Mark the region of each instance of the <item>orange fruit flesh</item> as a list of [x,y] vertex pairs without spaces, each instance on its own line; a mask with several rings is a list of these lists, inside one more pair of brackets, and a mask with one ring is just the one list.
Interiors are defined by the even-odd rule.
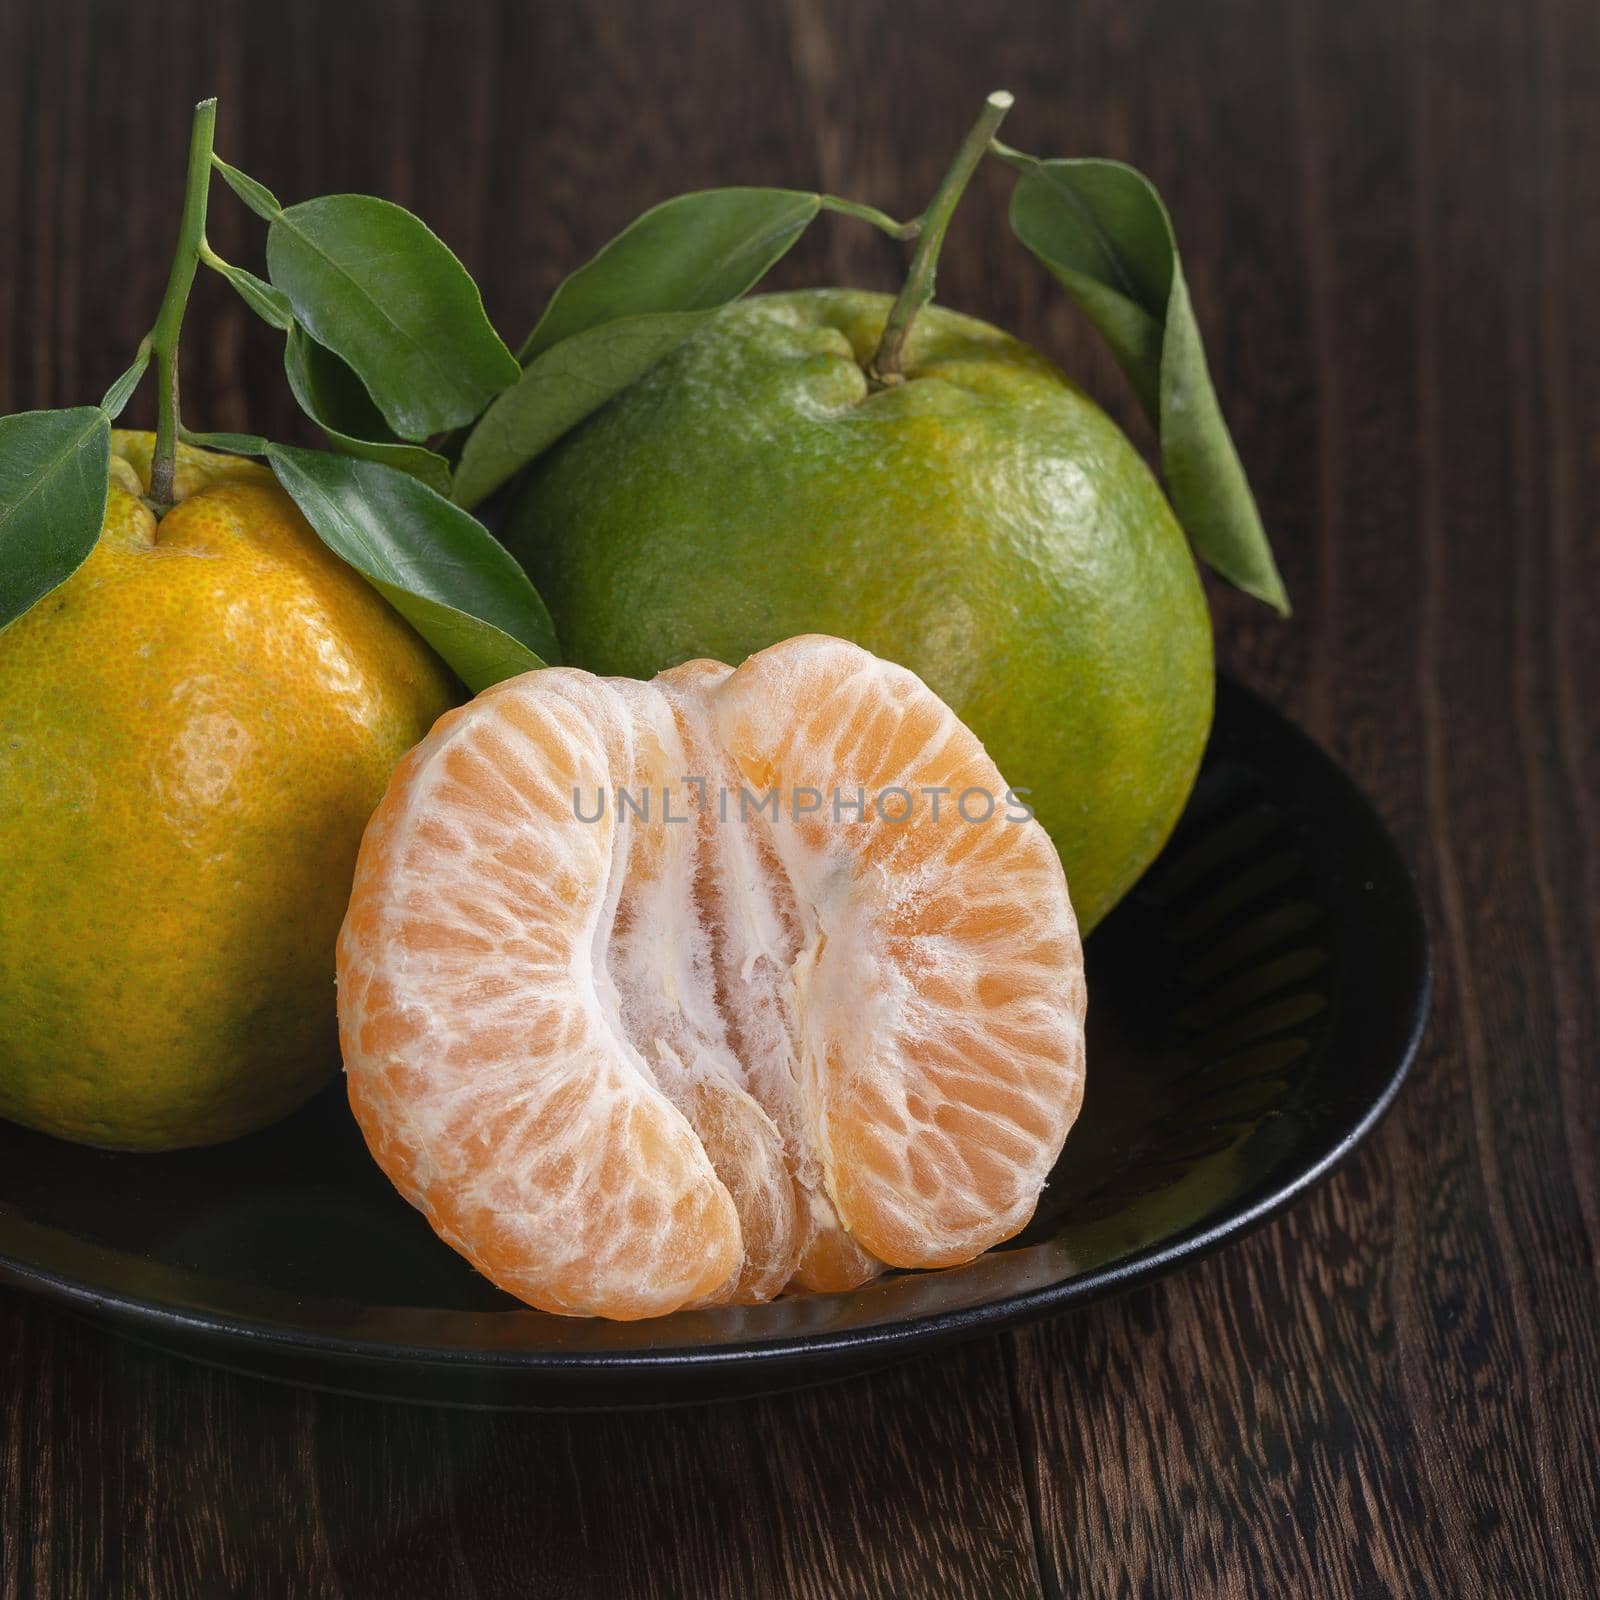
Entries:
[[[339,951],[339,1018],[351,1103],[376,1160],[437,1232],[505,1290],[546,1311],[633,1319],[701,1303],[764,1301],[788,1288],[847,1289],[890,1267],[931,1267],[966,1261],[1025,1225],[1082,1100],[1084,984],[1077,929],[1059,862],[1044,830],[1021,814],[978,741],[915,676],[843,641],[809,635],[764,650],[737,669],[694,661],[644,684],[552,668],[501,684],[442,720],[400,766],[365,836]],[[988,817],[971,821],[956,800],[977,790],[991,801]]]

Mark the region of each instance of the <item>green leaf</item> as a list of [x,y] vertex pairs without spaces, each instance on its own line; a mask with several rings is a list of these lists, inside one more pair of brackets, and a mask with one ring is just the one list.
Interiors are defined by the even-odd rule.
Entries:
[[679,195],[646,211],[561,284],[517,357],[525,365],[558,342],[622,316],[716,309],[750,289],[793,244],[820,209],[822,199],[813,193],[761,188],[726,188]]
[[795,242],[822,206],[817,194],[772,189],[732,188],[681,195],[646,212],[561,284],[520,353],[527,370],[490,407],[466,441],[457,470],[456,499],[473,506],[563,434],[690,337],[715,312],[750,289]]
[[456,469],[454,497],[461,504],[472,508],[544,450],[690,337],[714,312],[694,311],[621,318],[559,342],[536,359],[517,384],[496,399],[468,436]]
[[72,575],[94,549],[103,525],[108,494],[111,419],[102,407],[31,412],[0,418],[0,628],[4,628]]
[[1168,213],[1151,183],[1133,168],[1107,160],[1039,160],[1007,150],[1004,158],[1021,173],[1011,201],[1010,222],[1018,238],[1051,271],[1105,338],[1158,431],[1162,468],[1175,510],[1198,554],[1226,579],[1287,615],[1289,603],[1255,502],[1213,388]]
[[110,419],[115,420],[123,411],[146,371],[151,358],[151,350],[148,339],[143,341],[134,360],[112,385],[101,402],[101,409],[105,411]]
[[317,343],[296,324],[290,331],[285,350],[285,367],[291,389],[303,412],[319,426],[333,448],[342,454],[380,462],[414,477],[444,496],[450,493],[451,475],[447,460],[425,447],[397,440],[353,370],[335,354]]
[[182,441],[189,445],[244,456],[265,456],[270,444],[263,436],[228,432],[210,432],[196,433],[180,427],[179,434]]
[[243,300],[260,318],[271,326],[286,332],[294,326],[294,312],[287,295],[248,271],[227,262],[203,248],[201,258],[206,265],[226,278]]
[[558,651],[554,629],[545,607],[520,566],[477,520],[411,477],[382,464],[324,452],[273,445],[266,451],[276,476],[328,547],[368,579],[411,623],[473,691],[554,660]]
[[275,217],[268,234],[267,257],[271,282],[287,294],[300,325],[353,368],[394,434],[417,441],[468,422],[519,375],[516,362],[487,320],[476,285],[446,246],[415,215],[371,196],[335,194],[288,207]]
[[282,207],[272,192],[260,183],[213,154],[211,159],[213,167],[242,201],[259,216],[271,223],[282,211]]

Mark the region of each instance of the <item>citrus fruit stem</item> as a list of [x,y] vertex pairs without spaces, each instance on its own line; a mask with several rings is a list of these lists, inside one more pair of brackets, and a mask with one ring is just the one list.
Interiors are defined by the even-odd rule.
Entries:
[[980,160],[987,151],[991,140],[1013,103],[1013,96],[1004,90],[989,94],[980,116],[966,136],[930,204],[920,218],[920,233],[904,284],[889,313],[877,350],[868,366],[868,377],[880,388],[904,381],[903,366],[904,348],[914,317],[933,297],[938,256],[953,213]]
[[185,194],[177,251],[156,321],[148,338],[156,366],[158,389],[158,424],[150,477],[150,500],[164,507],[172,503],[179,427],[179,380],[178,343],[184,313],[198,266],[200,249],[204,236],[217,103],[213,98],[199,102],[194,110]]

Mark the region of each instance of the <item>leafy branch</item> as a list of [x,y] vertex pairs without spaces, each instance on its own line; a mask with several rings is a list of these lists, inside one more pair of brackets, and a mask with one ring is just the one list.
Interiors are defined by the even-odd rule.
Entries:
[[[927,209],[905,222],[863,202],[813,192],[740,187],[685,194],[652,207],[561,283],[515,357],[489,323],[476,284],[444,243],[410,212],[372,196],[332,194],[285,207],[267,187],[214,153],[215,100],[196,106],[177,251],[155,324],[99,405],[0,418],[0,628],[71,576],[93,548],[105,513],[112,425],[153,366],[159,413],[148,500],[159,515],[171,501],[178,442],[264,456],[320,536],[391,599],[471,685],[554,657],[554,632],[533,588],[470,510],[757,284],[824,210],[915,245],[903,287],[890,309],[869,375],[877,385],[904,381],[908,329],[933,292],[938,252],[961,193],[986,154],[1016,172],[1009,217],[1014,235],[1047,267],[1106,340],[1159,432],[1161,463],[1174,507],[1199,555],[1237,585],[1286,613],[1288,600],[1208,370],[1169,215],[1148,179],[1114,160],[1038,160],[994,137],[1012,99],[992,94]],[[328,452],[294,451],[251,434],[190,433],[179,414],[179,337],[190,289],[200,265],[225,277],[253,313],[285,335],[285,376],[301,409],[324,432]],[[266,279],[220,258],[205,236],[207,197],[213,171],[266,225]]]

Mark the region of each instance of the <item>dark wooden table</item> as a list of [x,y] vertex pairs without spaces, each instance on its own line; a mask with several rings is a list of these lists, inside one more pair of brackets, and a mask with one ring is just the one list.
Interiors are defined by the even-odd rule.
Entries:
[[[574,1418],[448,1414],[292,1391],[150,1355],[14,1295],[0,1295],[0,1597],[688,1595],[1591,1596],[1600,1516],[1600,668],[1600,6],[1593,0],[1171,0],[1168,4],[849,0],[280,5],[10,0],[0,7],[0,411],[97,398],[152,317],[170,256],[191,102],[221,95],[220,147],[291,199],[345,188],[385,194],[422,212],[480,276],[493,317],[515,340],[558,277],[650,201],[688,187],[741,182],[821,186],[907,214],[918,208],[988,88],[1018,92],[1008,137],[1042,153],[1114,153],[1151,171],[1171,204],[1221,390],[1299,609],[1287,626],[1229,593],[1215,594],[1221,658],[1309,728],[1364,783],[1416,862],[1438,942],[1437,1000],[1424,1054],[1396,1109],[1362,1154],[1290,1214],[1215,1260],[1127,1298],[859,1382],[769,1401],[675,1413]],[[1082,373],[1132,423],[1126,391],[1058,293],[1006,237],[998,173],[968,197],[945,254],[941,298],[1003,323]],[[295,431],[272,340],[210,281],[189,317],[187,418],[194,427]],[[832,218],[781,268],[780,282],[895,282],[898,247]],[[219,197],[211,237],[225,256],[257,260],[257,224]]]

